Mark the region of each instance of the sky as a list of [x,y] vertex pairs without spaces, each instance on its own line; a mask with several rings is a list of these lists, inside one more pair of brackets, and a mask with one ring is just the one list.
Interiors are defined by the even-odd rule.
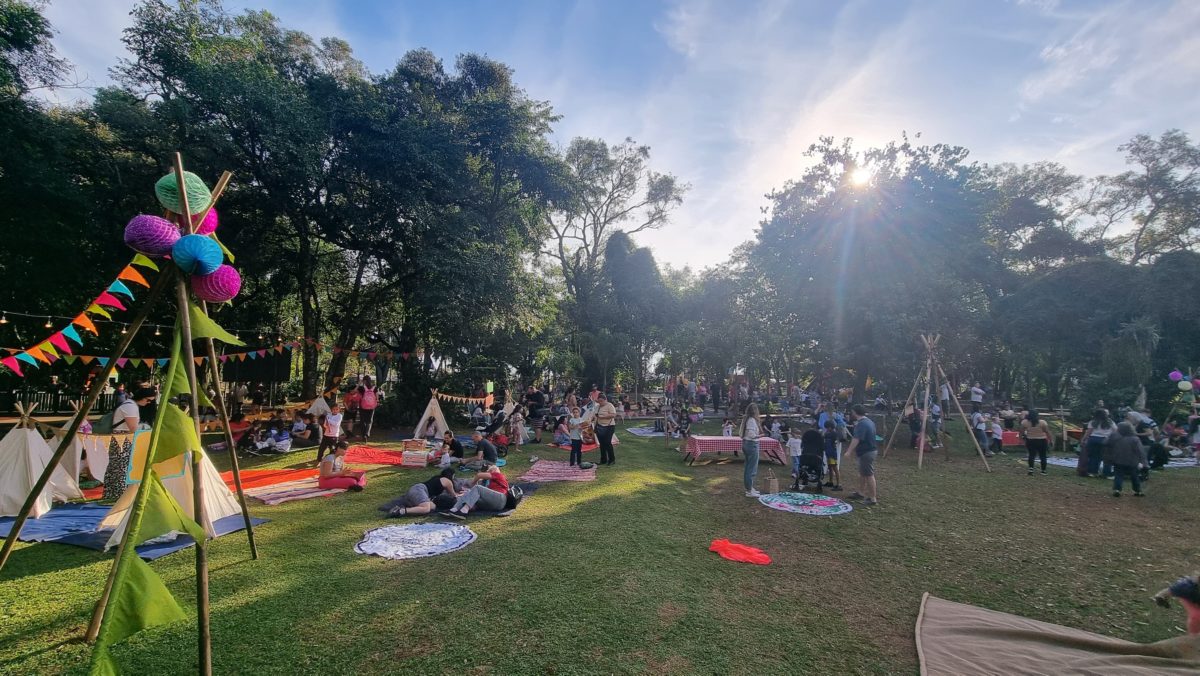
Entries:
[[[1160,134],[1171,127],[1200,135],[1200,1],[1003,0],[968,2],[957,0],[759,0],[498,0],[425,2],[386,0],[225,0],[227,8],[269,9],[286,25],[318,37],[344,37],[372,72],[385,72],[409,49],[428,48],[451,65],[456,55],[473,51],[507,63],[531,98],[550,101],[561,117],[554,141],[563,146],[579,135],[617,143],[628,137],[651,147],[653,170],[674,174],[691,188],[668,226],[635,236],[663,262],[697,269],[722,262],[738,243],[751,239],[768,203],[766,194],[800,176],[810,161],[803,153],[819,136],[852,137],[861,149],[919,133],[922,141],[965,146],[974,160],[990,163],[1054,160],[1083,175],[1113,174],[1125,168],[1118,146],[1137,133]],[[125,54],[119,38],[134,0],[52,0],[45,12],[57,31],[56,48],[76,66],[76,76],[91,88],[109,83],[107,69]],[[83,89],[58,92],[61,101],[88,95]]]

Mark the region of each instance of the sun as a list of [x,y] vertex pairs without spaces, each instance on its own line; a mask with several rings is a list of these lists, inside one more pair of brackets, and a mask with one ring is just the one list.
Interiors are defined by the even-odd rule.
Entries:
[[853,185],[860,186],[864,186],[868,184],[873,176],[873,172],[869,169],[864,167],[860,167],[853,170],[850,175],[850,180]]

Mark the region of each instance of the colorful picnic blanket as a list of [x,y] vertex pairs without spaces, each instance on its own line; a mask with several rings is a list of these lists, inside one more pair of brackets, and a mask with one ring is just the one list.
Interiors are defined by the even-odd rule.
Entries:
[[536,482],[565,481],[591,481],[596,479],[596,468],[584,469],[572,466],[567,462],[542,459],[535,463],[519,479],[523,481]]
[[[319,470],[315,468],[304,468],[302,469],[252,469],[240,471],[243,488],[246,490],[311,478],[319,477]],[[231,490],[235,490],[232,471],[221,472],[221,478]]]
[[392,450],[360,445],[348,448],[344,458],[346,463],[357,463],[387,465],[401,465],[403,461],[403,450]]
[[268,505],[276,505],[288,502],[332,495],[344,492],[347,489],[320,489],[317,477],[297,480],[245,489],[245,494],[259,500]]
[[782,511],[809,515],[830,516],[848,513],[853,510],[853,506],[839,499],[822,495],[789,492],[762,495],[759,499],[760,503],[770,508]]
[[[581,448],[582,452],[587,452],[595,450],[599,448],[599,444],[584,444]],[[571,450],[571,444],[559,444],[549,443],[548,446],[565,450]],[[612,441],[613,445],[615,446],[620,444],[618,437],[614,434]]]
[[640,437],[664,437],[666,433],[656,430],[652,427],[631,427],[626,429],[626,431]]
[[464,548],[476,539],[476,534],[464,525],[441,523],[417,523],[413,524],[386,526],[366,531],[362,541],[355,545],[355,552],[396,560],[430,557],[448,553]]

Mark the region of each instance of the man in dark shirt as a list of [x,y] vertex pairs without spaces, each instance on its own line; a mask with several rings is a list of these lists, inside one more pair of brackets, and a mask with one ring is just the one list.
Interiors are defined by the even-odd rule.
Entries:
[[461,442],[457,440],[451,431],[447,430],[444,434],[443,443],[443,452],[449,453],[452,458],[456,458],[460,460],[464,457],[464,448]]
[[477,430],[472,434],[472,438],[475,444],[476,451],[476,455],[463,463],[468,467],[479,469],[485,464],[494,465],[498,457],[498,452],[496,446],[491,442],[484,438],[481,432]]

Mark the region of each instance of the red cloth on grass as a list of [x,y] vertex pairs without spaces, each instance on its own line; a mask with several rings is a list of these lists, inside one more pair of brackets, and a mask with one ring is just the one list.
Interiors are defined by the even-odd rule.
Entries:
[[345,462],[350,463],[378,464],[383,465],[401,465],[403,461],[403,451],[399,450],[391,451],[374,447],[358,445],[349,447],[344,457]]
[[[319,476],[319,469],[305,468],[307,469],[249,469],[240,471],[243,488],[248,489],[273,485],[293,481],[307,479]],[[230,489],[234,490],[235,486],[231,470],[221,473],[222,479]]]
[[722,557],[729,560],[760,565],[766,565],[771,563],[771,558],[763,551],[757,548],[738,543],[734,543],[726,539],[717,539],[712,541],[709,550],[717,553]]

